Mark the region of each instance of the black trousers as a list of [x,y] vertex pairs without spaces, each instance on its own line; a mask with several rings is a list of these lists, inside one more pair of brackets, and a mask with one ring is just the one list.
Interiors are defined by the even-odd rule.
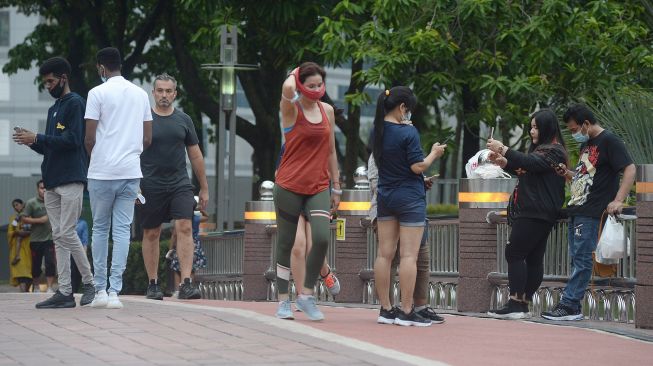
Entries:
[[508,274],[510,294],[531,301],[533,295],[537,290],[541,284],[543,277],[543,263],[548,237],[554,223],[538,219],[524,218],[518,218],[514,220],[508,244],[505,251],[505,257],[508,263]]
[[82,277],[80,272],[74,260],[71,255],[70,267],[71,265],[71,280],[72,292],[74,293],[78,293],[82,281]]

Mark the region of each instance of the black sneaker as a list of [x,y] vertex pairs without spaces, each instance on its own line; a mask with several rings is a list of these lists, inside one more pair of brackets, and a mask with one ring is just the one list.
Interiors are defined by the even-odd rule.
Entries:
[[[488,315],[501,319],[521,319],[526,318],[526,315],[528,312],[528,304],[526,303],[517,301],[513,299],[509,299],[509,300],[503,307],[499,309],[495,309],[488,311]],[[524,311],[524,304],[526,307],[526,313]]]
[[378,318],[377,319],[377,323],[382,324],[394,324],[396,316],[397,316],[397,308],[393,307],[389,310],[385,309],[381,307]]
[[558,303],[552,311],[542,313],[541,316],[546,319],[557,321],[567,321],[582,320],[584,317],[580,309],[576,310],[570,307],[560,303]]
[[201,299],[201,293],[198,288],[194,287],[189,278],[186,278],[182,284],[179,287],[178,299]]
[[426,327],[431,325],[431,320],[425,318],[421,316],[412,309],[410,313],[406,314],[403,310],[398,309],[394,324],[402,326],[411,326]]
[[436,324],[440,324],[444,322],[445,320],[442,316],[438,315],[431,307],[427,306],[425,308],[417,312],[417,314],[426,319],[427,319],[431,320],[431,323]]
[[95,288],[94,284],[90,283],[86,284],[83,284],[82,291],[82,295],[80,301],[80,306],[83,306],[91,304],[94,299],[95,295]]
[[146,293],[146,298],[148,299],[159,300],[163,300],[164,295],[158,283],[150,283],[148,286]]
[[75,308],[76,304],[74,297],[72,293],[68,295],[64,295],[57,290],[52,297],[48,299],[38,303],[35,305],[37,309],[43,309],[66,308]]

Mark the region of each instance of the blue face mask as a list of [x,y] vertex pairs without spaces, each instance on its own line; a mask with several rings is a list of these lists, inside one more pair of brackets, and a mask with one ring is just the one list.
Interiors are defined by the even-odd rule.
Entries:
[[101,81],[104,83],[109,79],[105,76],[105,69],[106,68],[102,67],[102,72],[100,76]]
[[579,143],[584,143],[588,141],[589,139],[589,135],[587,134],[583,134],[582,131],[582,126],[581,129],[577,132],[572,134],[573,139]]

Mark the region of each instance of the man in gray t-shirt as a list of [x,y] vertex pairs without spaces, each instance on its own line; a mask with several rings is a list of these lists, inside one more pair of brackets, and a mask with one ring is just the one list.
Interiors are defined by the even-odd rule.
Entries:
[[191,283],[191,276],[194,248],[192,236],[192,220],[195,203],[193,189],[186,168],[186,153],[200,184],[199,199],[199,207],[204,210],[208,201],[208,187],[202,153],[198,145],[198,140],[192,120],[188,115],[174,108],[172,104],[176,96],[176,81],[171,75],[163,74],[155,77],[153,93],[155,104],[153,111],[152,144],[141,156],[141,168],[143,175],[140,185],[145,202],[141,202],[140,209],[144,231],[142,247],[144,262],[150,283],[145,296],[149,299],[163,300],[163,293],[158,283],[159,240],[162,223],[173,220],[177,237],[177,249],[180,265],[182,282],[179,286],[179,299],[195,299],[201,297],[199,290]]

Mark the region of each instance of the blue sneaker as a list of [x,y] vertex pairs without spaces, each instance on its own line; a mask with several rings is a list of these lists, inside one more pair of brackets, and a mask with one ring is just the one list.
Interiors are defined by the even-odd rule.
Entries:
[[280,319],[284,319],[293,320],[294,316],[291,309],[291,304],[290,300],[287,300],[279,302],[278,308],[276,313],[276,317]]
[[317,308],[315,298],[314,296],[308,296],[304,298],[300,295],[296,300],[296,307],[302,311],[311,320],[316,321],[320,321],[324,319],[323,313]]

